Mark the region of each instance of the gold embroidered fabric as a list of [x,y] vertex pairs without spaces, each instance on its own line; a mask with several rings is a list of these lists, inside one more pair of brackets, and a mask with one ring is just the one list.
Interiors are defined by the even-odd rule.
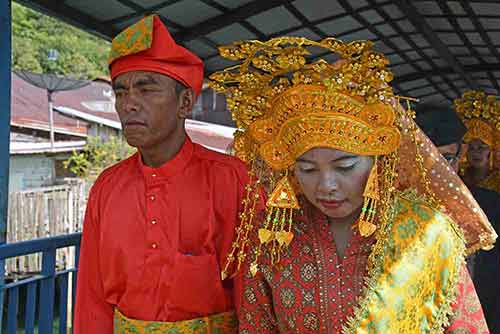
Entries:
[[451,303],[455,298],[456,286],[461,268],[464,264],[463,257],[464,248],[459,230],[449,218],[417,199],[407,198],[403,193],[394,204],[394,218],[387,228],[386,234],[387,238],[378,240],[371,257],[375,259],[373,269],[367,278],[367,287],[353,316],[343,328],[343,334],[367,333],[442,333],[451,312]]
[[226,312],[205,317],[182,321],[172,322],[142,321],[128,318],[115,308],[114,319],[114,334],[181,334],[233,334],[237,334],[237,319],[234,312]]
[[110,55],[107,63],[110,64],[117,59],[124,56],[137,53],[148,49],[151,47],[153,38],[153,26],[154,14],[146,17],[124,30],[113,39],[111,47]]

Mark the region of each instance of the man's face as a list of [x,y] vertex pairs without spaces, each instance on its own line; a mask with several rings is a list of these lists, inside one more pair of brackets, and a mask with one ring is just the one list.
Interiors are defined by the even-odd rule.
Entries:
[[115,106],[120,119],[126,140],[132,146],[142,149],[148,149],[164,143],[175,130],[182,125],[182,118],[179,114],[180,99],[176,91],[176,81],[168,76],[153,72],[137,71],[132,71],[120,75],[113,80],[113,87],[116,97],[116,101]]
[[455,172],[458,172],[459,162],[459,152],[460,144],[458,143],[453,143],[451,144],[445,145],[437,147],[442,156],[446,159]]
[[468,145],[467,155],[467,159],[470,165],[475,168],[489,168],[489,162],[490,148],[487,144],[482,141],[478,139],[473,139],[475,140],[470,141]]

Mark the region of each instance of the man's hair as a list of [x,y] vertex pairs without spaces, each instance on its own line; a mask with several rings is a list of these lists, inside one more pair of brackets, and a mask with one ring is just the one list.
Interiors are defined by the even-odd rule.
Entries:
[[186,89],[188,89],[189,88],[182,83],[176,80],[175,81],[176,85],[175,86],[175,92],[178,98],[182,92]]

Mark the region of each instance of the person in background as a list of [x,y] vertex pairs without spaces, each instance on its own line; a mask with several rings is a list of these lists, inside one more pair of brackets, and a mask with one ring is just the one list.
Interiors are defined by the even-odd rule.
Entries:
[[[463,138],[466,133],[467,129],[456,113],[450,108],[437,107],[432,105],[422,105],[417,108],[416,122],[434,144],[456,173],[458,173]],[[481,250],[468,258],[468,266],[490,330],[492,334],[500,334],[500,291],[498,282],[500,282],[500,247],[497,239],[494,249],[487,251]],[[500,194],[469,183],[469,188],[474,197],[486,214],[490,222],[498,234],[500,230]]]
[[467,91],[459,98],[455,99],[454,104],[455,110],[465,123],[467,130],[464,136],[464,140],[467,144],[467,166],[463,167],[464,171],[462,177],[467,185],[476,185],[480,187],[489,189],[500,193],[500,170],[494,170],[494,150],[500,145],[499,141],[500,117],[500,102],[496,101],[496,96],[488,95],[481,91]]
[[144,18],[123,31],[113,40],[109,63],[117,110],[127,142],[138,149],[136,154],[102,172],[91,189],[85,219],[79,266],[74,330],[76,334],[221,333],[236,333],[237,325],[234,310],[233,280],[222,281],[220,272],[234,236],[242,200],[248,195],[245,189],[248,179],[246,166],[238,159],[212,151],[192,142],[186,134],[184,124],[201,90],[203,78],[203,63],[198,57],[176,43],[158,16],[154,15]]

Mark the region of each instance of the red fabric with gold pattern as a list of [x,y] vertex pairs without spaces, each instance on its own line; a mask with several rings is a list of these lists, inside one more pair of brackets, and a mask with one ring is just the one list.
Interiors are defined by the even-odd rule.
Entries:
[[[299,218],[295,226],[295,238],[278,265],[272,267],[265,263],[262,267],[262,272],[253,278],[246,267],[240,310],[239,329],[241,334],[300,333],[307,334],[326,333],[339,334],[348,317],[352,315],[362,291],[367,270],[368,255],[375,238],[362,238],[356,229],[342,259],[337,254],[334,239],[325,216],[315,210]],[[488,332],[480,304],[468,273],[464,268],[458,286],[458,297],[453,307],[454,313],[450,320],[450,326],[445,330],[446,334],[456,333],[467,334],[487,334]]]
[[[148,37],[151,31],[148,31],[148,25],[143,23],[151,19],[151,17],[147,17],[133,25],[129,27],[117,36],[113,41],[110,59],[110,71],[112,80],[121,74],[132,71],[148,71],[160,73],[169,76],[176,80],[193,89],[196,95],[200,94],[202,88],[203,78],[203,63],[201,59],[185,48],[176,43],[165,26],[157,15],[152,16],[153,22],[152,40]],[[127,29],[132,30],[132,33],[127,34]]]
[[466,269],[464,268],[461,274],[461,283],[458,287],[458,295],[461,296],[453,306],[455,312],[451,323],[447,329],[446,334],[460,334],[464,333],[477,334],[488,334],[489,332],[483,315],[483,311],[478,299],[474,285]]

